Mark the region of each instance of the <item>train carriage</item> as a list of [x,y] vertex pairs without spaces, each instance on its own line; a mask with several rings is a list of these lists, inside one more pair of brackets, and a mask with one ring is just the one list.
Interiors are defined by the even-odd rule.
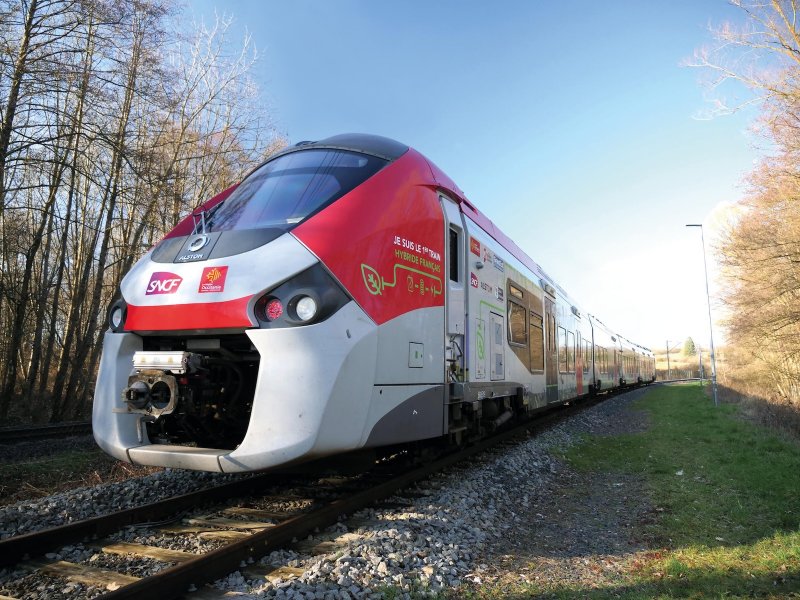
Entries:
[[351,450],[446,437],[455,442],[481,435],[526,412],[640,380],[644,362],[623,362],[634,350],[576,304],[561,287],[469,202],[458,187],[431,162],[410,147],[382,137],[351,134],[288,147],[186,218],[129,271],[110,310],[93,409],[94,432],[99,445],[114,457],[136,463],[228,472],[258,470]]

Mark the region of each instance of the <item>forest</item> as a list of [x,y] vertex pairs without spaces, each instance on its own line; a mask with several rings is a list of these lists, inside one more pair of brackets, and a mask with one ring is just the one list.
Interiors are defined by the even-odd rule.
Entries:
[[[0,421],[59,421],[88,416],[108,309],[128,268],[174,224],[202,201],[223,190],[287,141],[270,118],[269,101],[257,82],[258,54],[249,39],[231,40],[229,21],[222,17],[210,24],[192,22],[169,0],[0,0]],[[760,116],[755,126],[766,150],[763,159],[747,177],[747,190],[714,252],[722,270],[722,296],[715,299],[725,317],[726,343],[719,351],[720,382],[800,423],[800,30],[796,0],[734,0],[742,17],[739,25],[725,24],[712,30],[709,44],[696,51],[690,66],[702,72],[714,102],[715,117],[756,105]]]
[[284,143],[270,119],[268,104],[253,74],[258,55],[248,39],[235,43],[229,39],[230,22],[222,18],[211,24],[189,23],[173,2],[156,0],[1,0],[0,5],[0,381],[0,421],[62,421],[88,415],[108,307],[118,289],[121,277],[174,223],[204,200],[239,180],[243,174]]

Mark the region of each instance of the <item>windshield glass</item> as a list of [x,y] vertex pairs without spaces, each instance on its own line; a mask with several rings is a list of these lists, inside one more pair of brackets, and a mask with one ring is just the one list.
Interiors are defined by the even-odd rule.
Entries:
[[225,201],[206,214],[205,232],[263,228],[288,230],[307,217],[348,192],[363,182],[385,165],[388,161],[375,157],[342,150],[310,149],[290,153],[279,157],[263,165],[247,177]]

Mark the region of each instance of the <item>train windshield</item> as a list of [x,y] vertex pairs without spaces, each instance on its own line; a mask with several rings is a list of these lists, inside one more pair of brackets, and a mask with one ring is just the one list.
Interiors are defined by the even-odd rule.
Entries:
[[309,149],[286,154],[264,164],[246,178],[225,201],[210,211],[206,217],[205,228],[206,232],[249,229],[279,229],[287,231],[307,217],[349,192],[387,164],[384,159],[348,151],[321,149]]

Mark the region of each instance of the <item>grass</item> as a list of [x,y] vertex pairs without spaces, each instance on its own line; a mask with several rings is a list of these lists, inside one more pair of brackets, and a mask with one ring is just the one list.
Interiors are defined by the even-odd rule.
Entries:
[[800,598],[800,445],[778,438],[771,432],[737,418],[735,406],[714,407],[698,384],[655,388],[634,405],[636,409],[648,412],[652,426],[643,434],[588,438],[564,456],[578,471],[635,475],[641,482],[651,510],[639,525],[638,538],[647,540],[651,549],[626,559],[627,568],[616,580],[594,589],[563,585],[516,585],[512,588],[472,590],[469,596],[485,598],[527,597],[584,598]]
[[18,462],[9,462],[0,464],[0,505],[44,496],[64,490],[82,486],[95,485],[111,481],[119,481],[133,477],[144,475],[159,469],[140,467],[121,462],[105,454],[98,448],[68,450],[44,457],[40,457]]
[[705,397],[699,385],[656,388],[636,406],[650,414],[652,426],[646,433],[592,439],[570,451],[566,456],[576,469],[638,474],[644,478],[646,491],[660,517],[646,527],[656,542],[671,548],[703,546],[728,547],[752,544],[776,532],[797,533],[800,522],[800,447],[779,438],[767,431],[735,418],[735,407],[725,405],[716,408]]

